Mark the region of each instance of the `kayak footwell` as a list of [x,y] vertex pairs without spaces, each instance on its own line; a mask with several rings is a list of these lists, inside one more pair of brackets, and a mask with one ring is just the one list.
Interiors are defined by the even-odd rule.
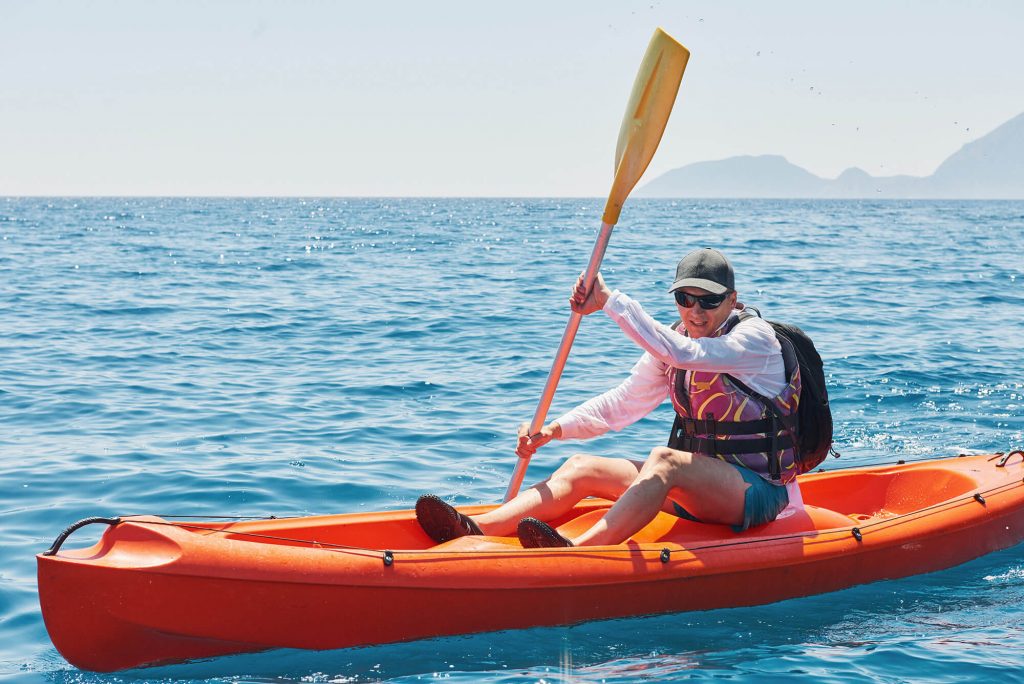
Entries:
[[[329,649],[494,630],[575,623],[595,619],[761,604],[950,567],[1024,540],[1024,456],[996,454],[810,474],[799,478],[805,507],[764,526],[735,535],[727,526],[699,524],[662,513],[623,545],[561,549],[522,549],[515,538],[465,537],[435,546],[418,527],[413,511],[404,511],[238,522],[174,522],[152,517],[130,518],[108,529],[93,547],[38,556],[40,602],[46,626],[57,649],[70,663],[88,670],[105,671],[279,647]],[[564,534],[574,534],[594,523],[611,503],[589,498],[553,524]],[[473,515],[493,507],[477,506],[460,509]]]

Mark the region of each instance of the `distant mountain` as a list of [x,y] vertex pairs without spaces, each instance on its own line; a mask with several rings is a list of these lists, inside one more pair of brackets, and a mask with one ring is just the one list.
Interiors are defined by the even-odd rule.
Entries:
[[930,177],[901,176],[874,177],[859,168],[849,168],[833,180],[819,177],[789,162],[782,156],[771,155],[734,157],[717,161],[699,162],[669,171],[638,189],[633,195],[640,197],[851,198],[1024,199],[1024,112],[976,141],[967,144],[944,161]]

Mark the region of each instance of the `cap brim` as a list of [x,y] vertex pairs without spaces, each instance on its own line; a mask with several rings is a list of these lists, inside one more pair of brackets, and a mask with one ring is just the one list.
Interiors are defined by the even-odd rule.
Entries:
[[675,281],[669,289],[670,293],[685,287],[694,287],[703,289],[712,294],[724,294],[730,291],[727,287],[713,281],[696,278],[686,278]]

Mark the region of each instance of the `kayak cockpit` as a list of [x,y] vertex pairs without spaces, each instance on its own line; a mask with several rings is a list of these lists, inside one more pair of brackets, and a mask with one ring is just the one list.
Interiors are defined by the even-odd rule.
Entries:
[[800,484],[804,503],[828,508],[856,521],[890,517],[924,509],[967,494],[978,488],[980,482],[966,472],[945,468],[916,468],[878,472],[846,472],[840,477],[823,475],[809,478]]
[[[910,467],[867,471],[839,471],[801,476],[799,489],[802,499],[783,512],[774,522],[736,534],[728,526],[693,522],[667,513],[660,513],[628,541],[634,543],[673,543],[684,545],[715,540],[762,537],[832,530],[884,519],[934,506],[974,491],[980,484],[966,469]],[[436,546],[418,526],[412,511],[401,511],[220,523],[174,523],[182,529],[200,535],[215,535],[222,539],[272,545],[306,547],[422,550]],[[552,523],[564,536],[577,536],[594,524],[607,512],[612,502],[599,499],[587,499]],[[483,545],[519,546],[515,537],[485,537],[471,540],[453,540],[442,546],[466,549]],[[467,506],[459,509],[471,515],[490,510],[495,506]]]

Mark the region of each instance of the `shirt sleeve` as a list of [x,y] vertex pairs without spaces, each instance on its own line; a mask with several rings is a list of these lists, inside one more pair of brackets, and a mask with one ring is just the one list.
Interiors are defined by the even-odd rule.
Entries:
[[650,354],[644,354],[631,370],[630,375],[616,387],[585,402],[557,419],[562,431],[561,440],[586,439],[606,433],[610,430],[618,431],[649,414],[669,396],[669,370],[666,365]]
[[649,354],[667,366],[692,370],[730,373],[760,393],[772,396],[778,394],[785,385],[784,370],[780,346],[770,325],[759,317],[752,317],[740,322],[726,335],[693,339],[654,320],[637,301],[616,290],[608,299],[603,310],[619,325],[625,334]]
[[757,372],[764,368],[766,358],[779,350],[773,332],[769,336],[759,323],[764,323],[759,318],[751,318],[738,324],[729,334],[718,337],[691,338],[658,322],[645,312],[639,302],[616,290],[609,298],[604,309],[628,336],[648,353],[669,366],[688,369],[721,372],[734,372],[738,371]]

